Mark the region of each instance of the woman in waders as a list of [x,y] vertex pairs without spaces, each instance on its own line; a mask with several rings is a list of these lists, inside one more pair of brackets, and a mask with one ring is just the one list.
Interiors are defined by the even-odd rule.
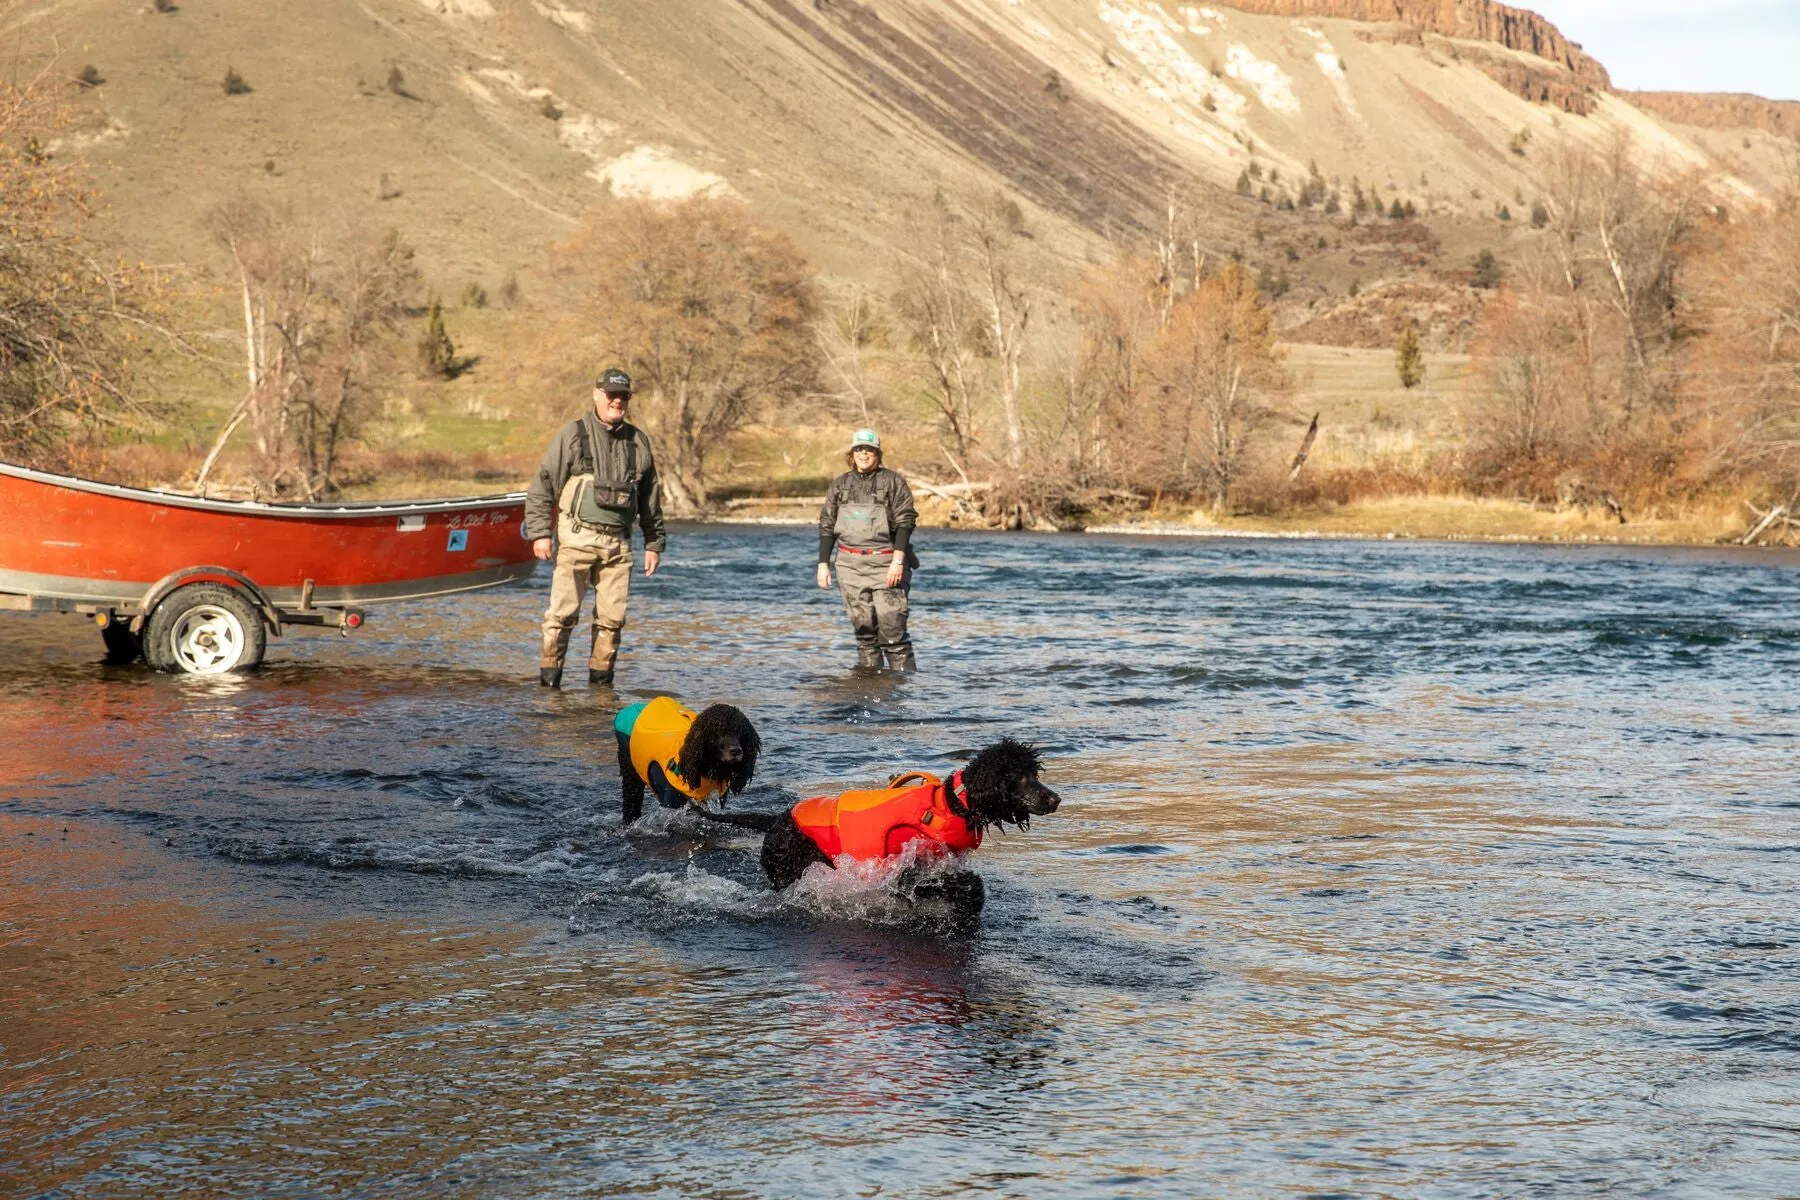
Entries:
[[903,476],[882,466],[881,439],[873,428],[855,432],[846,458],[851,469],[833,480],[820,514],[817,580],[820,589],[830,589],[832,552],[836,548],[839,586],[858,646],[858,669],[880,669],[885,657],[888,668],[910,672],[917,667],[907,627],[911,566],[916,564],[908,545],[918,517],[910,489]]

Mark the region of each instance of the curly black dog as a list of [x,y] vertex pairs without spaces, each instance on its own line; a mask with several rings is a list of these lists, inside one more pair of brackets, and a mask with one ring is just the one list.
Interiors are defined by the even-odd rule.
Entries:
[[[765,831],[760,857],[765,874],[776,891],[792,886],[814,862],[834,866],[836,857],[847,854],[856,859],[892,858],[914,840],[926,839],[939,852],[966,852],[979,847],[984,830],[1012,825],[1027,830],[1031,818],[1057,811],[1061,797],[1040,782],[1041,760],[1035,748],[1007,737],[983,749],[961,770],[942,782],[922,772],[896,777],[888,788],[807,799],[780,814],[734,814],[714,819]],[[985,895],[980,876],[964,871],[935,877],[915,894],[935,891],[963,913],[979,913]]]
[[618,746],[624,821],[628,824],[641,817],[646,791],[653,791],[661,805],[674,808],[693,803],[702,807],[716,796],[722,805],[726,796],[740,794],[754,777],[762,740],[744,712],[729,704],[715,704],[696,714],[664,697],[621,710],[614,723]]

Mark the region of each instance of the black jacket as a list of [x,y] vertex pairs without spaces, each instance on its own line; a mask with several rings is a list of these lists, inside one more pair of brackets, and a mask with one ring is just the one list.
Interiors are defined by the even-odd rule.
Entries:
[[890,469],[880,466],[865,476],[853,470],[840,475],[830,485],[819,519],[819,562],[828,563],[837,541],[836,526],[839,507],[843,504],[882,504],[886,507],[891,540],[895,549],[904,554],[908,551],[911,537],[917,521],[917,513],[910,487],[903,476]]

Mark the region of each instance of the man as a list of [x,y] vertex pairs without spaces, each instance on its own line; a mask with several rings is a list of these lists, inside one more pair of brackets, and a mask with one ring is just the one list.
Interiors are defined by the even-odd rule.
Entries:
[[918,517],[910,489],[903,476],[882,466],[881,442],[875,429],[856,430],[846,457],[851,470],[833,480],[819,518],[818,587],[828,590],[831,585],[830,564],[834,547],[838,550],[837,565],[841,594],[858,642],[858,669],[880,669],[885,654],[887,667],[904,671],[916,670],[914,650],[908,634],[910,566],[916,564],[908,545]]
[[592,410],[563,428],[550,444],[528,491],[525,529],[538,559],[550,560],[554,534],[556,547],[549,606],[543,618],[540,685],[559,688],[569,640],[579,620],[585,591],[591,586],[595,595],[589,674],[590,685],[611,685],[626,612],[632,568],[630,530],[635,520],[644,536],[643,573],[654,576],[666,544],[660,490],[650,439],[625,419],[632,395],[632,380],[624,370],[610,367],[595,384]]

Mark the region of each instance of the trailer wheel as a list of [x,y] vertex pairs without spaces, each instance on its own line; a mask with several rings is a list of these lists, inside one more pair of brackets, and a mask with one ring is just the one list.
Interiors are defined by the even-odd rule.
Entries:
[[106,650],[105,662],[112,665],[121,665],[135,662],[143,653],[143,644],[138,635],[131,632],[127,623],[115,619],[101,630]]
[[266,630],[257,608],[233,588],[214,584],[193,584],[178,588],[158,604],[145,625],[144,653],[151,666],[160,671],[208,675],[253,669],[261,663],[266,647]]

